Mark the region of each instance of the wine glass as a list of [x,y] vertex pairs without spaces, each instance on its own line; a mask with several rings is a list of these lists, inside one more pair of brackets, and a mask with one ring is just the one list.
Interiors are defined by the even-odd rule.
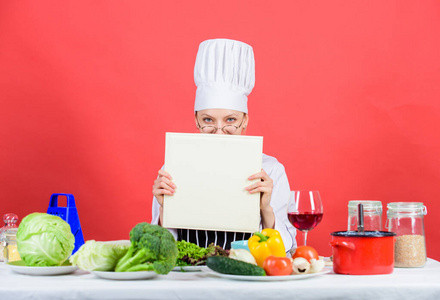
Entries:
[[288,219],[293,226],[304,233],[304,246],[307,242],[307,233],[318,225],[321,221],[323,217],[323,207],[319,191],[310,191],[304,190],[302,191],[292,191],[288,200],[287,211]]

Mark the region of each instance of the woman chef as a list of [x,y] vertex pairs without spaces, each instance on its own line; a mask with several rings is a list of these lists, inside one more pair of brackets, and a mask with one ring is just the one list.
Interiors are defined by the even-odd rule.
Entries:
[[[242,42],[225,39],[214,39],[205,41],[200,44],[195,63],[194,76],[197,87],[195,103],[195,123],[200,133],[243,135],[249,122],[247,103],[247,97],[254,87],[255,79],[255,65],[252,47]],[[248,180],[259,179],[261,180],[245,188],[250,193],[261,193],[260,200],[261,229],[266,228],[274,228],[281,233],[287,251],[296,246],[295,237],[296,232],[287,219],[286,205],[290,192],[289,182],[283,166],[273,157],[263,154],[261,172],[251,175]],[[247,233],[212,231],[185,229],[170,229],[177,240],[185,240],[206,248],[211,242],[221,246],[226,249],[230,249],[230,243],[235,240],[248,239],[252,234]],[[152,224],[162,224],[162,207],[165,195],[173,195],[176,187],[170,174],[163,170],[159,170],[158,177],[154,182],[153,189]]]

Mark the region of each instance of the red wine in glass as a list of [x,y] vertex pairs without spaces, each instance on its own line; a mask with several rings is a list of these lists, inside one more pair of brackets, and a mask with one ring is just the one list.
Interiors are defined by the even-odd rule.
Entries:
[[293,226],[304,233],[304,246],[307,242],[307,235],[308,231],[312,230],[320,223],[323,217],[323,208],[321,199],[320,195],[318,191],[291,191],[290,197],[288,201],[287,209],[287,213],[288,219]]
[[293,226],[298,229],[302,231],[309,231],[316,227],[320,222],[322,220],[323,214],[324,213],[317,213],[307,212],[303,213],[293,212],[289,212],[288,215],[288,219]]

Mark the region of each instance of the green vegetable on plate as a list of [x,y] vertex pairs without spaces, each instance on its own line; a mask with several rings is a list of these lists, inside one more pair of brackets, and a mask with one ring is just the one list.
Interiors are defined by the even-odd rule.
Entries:
[[207,266],[211,269],[217,272],[224,274],[238,275],[251,276],[265,276],[266,274],[263,268],[256,265],[234,259],[228,257],[218,256],[212,256],[207,258]]
[[130,232],[130,238],[131,244],[127,252],[118,262],[115,269],[116,272],[149,271],[154,271],[159,274],[167,274],[174,268],[178,253],[176,242],[173,235],[165,228],[157,225],[153,225],[144,222],[136,225]]
[[179,250],[176,265],[179,266],[195,266],[206,265],[206,261],[207,257],[220,255],[221,256],[227,256],[228,252],[221,247],[212,243],[206,248],[197,245],[193,243],[181,240],[177,242],[178,252]]
[[23,262],[28,266],[60,266],[69,258],[74,248],[75,238],[71,232],[70,225],[58,216],[51,215],[44,213],[33,213],[26,216],[19,225],[17,233],[17,245],[18,251]]
[[73,266],[77,266],[81,269],[87,271],[114,271],[116,265],[119,259],[125,255],[128,251],[129,245],[110,243],[112,242],[98,242],[94,240],[89,240],[79,248],[77,252],[69,258],[69,260]]

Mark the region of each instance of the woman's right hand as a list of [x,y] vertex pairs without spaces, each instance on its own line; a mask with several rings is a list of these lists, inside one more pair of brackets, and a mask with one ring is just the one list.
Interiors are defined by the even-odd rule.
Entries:
[[172,178],[170,174],[163,170],[159,170],[158,175],[158,177],[154,182],[152,191],[158,202],[161,207],[163,206],[164,196],[165,195],[173,195],[175,191],[176,187],[174,183],[172,182]]

